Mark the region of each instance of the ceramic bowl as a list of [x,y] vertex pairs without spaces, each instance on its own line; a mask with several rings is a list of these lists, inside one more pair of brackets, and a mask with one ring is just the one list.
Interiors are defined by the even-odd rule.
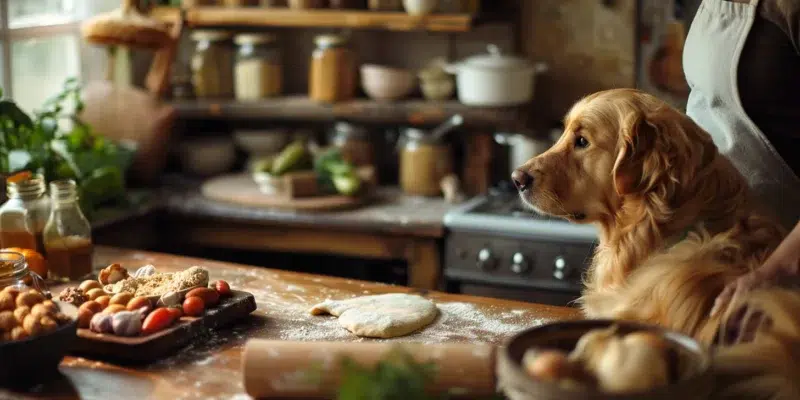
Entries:
[[403,0],[403,4],[404,8],[408,14],[413,15],[426,15],[431,13],[437,8],[438,4],[438,0]]
[[289,134],[288,129],[277,129],[253,130],[244,130],[234,132],[233,137],[236,144],[243,150],[252,156],[269,155],[280,152],[287,143],[289,139]]
[[77,336],[77,308],[70,304],[62,302],[57,302],[62,312],[74,320],[59,327],[53,332],[21,340],[0,342],[0,370],[0,387],[10,387],[18,389],[25,389],[58,376],[58,367],[65,354],[70,351],[73,343]]
[[[548,324],[526,330],[513,337],[498,354],[498,385],[508,398],[512,400],[522,399],[561,400],[583,399],[594,400],[650,399],[655,400],[679,399],[684,400],[706,399],[712,390],[713,382],[710,368],[711,358],[702,345],[687,336],[658,327],[647,325],[608,320],[581,320]],[[522,367],[522,357],[529,348],[547,348],[571,351],[582,335],[592,330],[607,328],[617,324],[620,333],[625,334],[636,331],[646,331],[655,333],[663,337],[674,351],[681,378],[676,382],[644,393],[616,394],[584,391],[565,388],[554,383],[534,380],[525,373]]]
[[361,68],[361,80],[362,86],[365,92],[370,98],[378,100],[397,100],[409,95],[414,88],[415,79],[413,74],[408,70],[372,64],[364,64]]
[[183,168],[188,173],[201,176],[210,176],[226,172],[230,170],[235,162],[236,158],[236,150],[233,141],[227,138],[205,138],[201,139],[194,139],[183,144],[181,150],[181,160]]
[[453,96],[455,89],[455,83],[450,77],[426,80],[421,81],[420,86],[423,95],[427,100],[438,101],[447,100]]

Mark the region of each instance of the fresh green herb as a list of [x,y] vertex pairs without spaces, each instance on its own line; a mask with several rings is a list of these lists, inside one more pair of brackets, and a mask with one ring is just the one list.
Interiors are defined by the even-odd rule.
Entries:
[[361,180],[357,173],[356,168],[350,163],[344,160],[339,149],[332,148],[317,156],[314,162],[314,169],[318,177],[319,186],[328,192],[337,192],[344,195],[354,195],[361,187]]
[[12,99],[0,99],[0,174],[11,174],[26,170],[43,174],[46,180],[75,179],[81,191],[81,206],[90,218],[94,210],[110,203],[118,204],[126,202],[124,176],[133,159],[135,146],[123,143],[115,143],[98,135],[78,117],[84,106],[80,95],[81,87],[77,79],[67,79],[62,91],[46,101],[41,109],[34,112],[33,118],[20,109]]
[[[404,349],[398,346],[390,352],[372,368],[362,366],[350,359],[343,359],[342,380],[336,396],[336,400],[445,400],[450,398],[451,393],[434,394],[425,389],[433,382],[438,371],[436,364],[430,362],[422,363],[418,362]],[[499,395],[491,399],[503,399]]]

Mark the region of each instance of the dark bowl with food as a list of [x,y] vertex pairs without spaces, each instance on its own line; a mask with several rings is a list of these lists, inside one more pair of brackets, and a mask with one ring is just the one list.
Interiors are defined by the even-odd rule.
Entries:
[[60,325],[51,332],[19,340],[0,340],[0,383],[0,387],[23,389],[45,382],[58,376],[58,367],[65,354],[70,350],[77,335],[77,322],[76,318],[77,310],[73,305],[61,302],[57,302],[62,313],[70,317],[70,321]]
[[[581,320],[553,323],[529,329],[513,337],[499,353],[497,366],[498,386],[510,400],[561,400],[582,399],[615,400],[629,399],[682,400],[706,399],[712,389],[711,358],[707,349],[690,337],[655,326],[610,320]],[[545,361],[560,358],[559,362],[549,364],[557,367],[544,369]]]

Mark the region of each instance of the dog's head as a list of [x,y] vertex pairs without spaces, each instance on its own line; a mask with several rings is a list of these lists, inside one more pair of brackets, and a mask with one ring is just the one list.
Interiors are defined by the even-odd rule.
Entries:
[[565,118],[565,129],[559,140],[546,152],[530,160],[511,175],[524,201],[539,212],[582,222],[602,222],[614,218],[628,198],[641,198],[649,200],[651,207],[661,207],[667,214],[681,195],[680,185],[691,184],[696,174],[718,154],[709,135],[683,114],[655,97],[634,89],[616,89],[596,93],[585,98],[574,105]]

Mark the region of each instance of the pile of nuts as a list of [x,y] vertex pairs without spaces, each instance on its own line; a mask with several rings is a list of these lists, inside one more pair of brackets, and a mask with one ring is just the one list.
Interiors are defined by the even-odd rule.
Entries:
[[47,299],[39,292],[33,289],[21,291],[14,287],[6,287],[0,293],[0,341],[20,340],[48,333],[55,331],[58,327],[68,323],[72,320],[61,312],[57,303]]
[[[191,290],[184,295],[176,292],[167,293],[156,301],[144,296],[136,296],[129,292],[110,294],[105,291],[100,281],[86,280],[78,286],[65,289],[60,295],[60,300],[72,303],[78,307],[78,327],[100,333],[122,336],[131,336],[148,335],[167,328],[184,316],[197,317],[202,316],[206,309],[217,306],[221,297],[231,296],[230,286],[224,281],[213,282],[209,287],[199,287]],[[120,275],[127,276],[127,271],[123,269]],[[119,270],[119,264],[114,264],[115,270]]]

